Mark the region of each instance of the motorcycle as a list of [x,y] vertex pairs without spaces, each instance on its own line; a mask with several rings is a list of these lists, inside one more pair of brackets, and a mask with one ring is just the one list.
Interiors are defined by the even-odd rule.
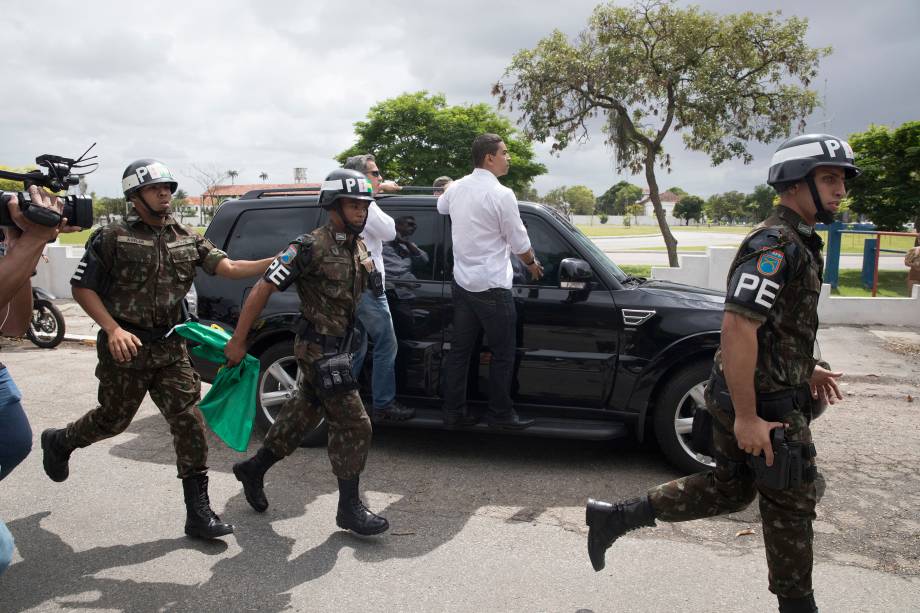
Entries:
[[32,286],[33,312],[27,336],[36,346],[43,348],[53,348],[61,343],[65,334],[65,321],[62,313],[53,303],[54,296],[42,289]]

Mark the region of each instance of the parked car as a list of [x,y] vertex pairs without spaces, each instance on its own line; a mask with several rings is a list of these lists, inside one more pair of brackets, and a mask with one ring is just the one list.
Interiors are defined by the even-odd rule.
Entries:
[[[597,246],[551,207],[522,201],[519,211],[546,275],[537,283],[518,273],[512,290],[517,311],[517,352],[513,390],[516,411],[537,421],[519,435],[604,440],[631,436],[641,440],[653,432],[665,456],[682,471],[692,472],[712,464],[712,458],[694,453],[689,446],[692,416],[703,404],[703,393],[718,342],[724,298],[720,292],[669,282],[649,280],[626,274]],[[444,364],[452,339],[451,273],[452,263],[450,220],[436,211],[436,198],[429,194],[382,195],[377,203],[392,217],[414,216],[417,227],[412,239],[428,256],[426,263],[417,263],[406,278],[388,277],[388,294],[399,346],[397,361],[397,398],[417,410],[415,418],[391,427],[442,428],[440,391]],[[317,206],[316,187],[295,191],[256,190],[221,205],[205,235],[233,259],[259,259],[278,252],[297,236],[327,222],[326,212]],[[293,351],[294,330],[299,318],[298,296],[293,288],[273,295],[249,338],[251,354],[260,359],[257,423],[268,428],[283,403],[295,391],[297,372]],[[205,323],[216,323],[231,330],[237,323],[242,303],[256,280],[228,280],[199,273],[196,279],[198,317]],[[472,410],[482,410],[487,404],[489,349],[486,337],[470,368],[469,403]],[[306,436],[305,444],[324,444],[327,425],[322,423]],[[205,381],[213,378],[217,365],[195,361]],[[362,378],[366,383],[373,365],[370,351]]]

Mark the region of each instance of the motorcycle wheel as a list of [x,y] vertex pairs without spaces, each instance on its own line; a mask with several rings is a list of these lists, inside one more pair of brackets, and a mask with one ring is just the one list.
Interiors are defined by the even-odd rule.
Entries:
[[42,348],[53,348],[60,344],[64,338],[65,330],[64,318],[61,312],[54,304],[47,300],[41,299],[33,301],[33,316],[26,336],[36,345]]

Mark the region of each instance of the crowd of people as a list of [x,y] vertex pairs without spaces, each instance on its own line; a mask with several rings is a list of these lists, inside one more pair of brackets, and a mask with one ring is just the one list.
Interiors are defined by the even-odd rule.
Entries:
[[[363,536],[385,533],[390,523],[364,505],[358,488],[376,421],[411,419],[415,411],[396,400],[394,319],[405,318],[406,295],[391,279],[412,280],[414,264],[426,264],[429,256],[411,240],[417,224],[413,216],[389,217],[374,201],[378,194],[402,189],[394,182],[384,180],[373,154],[354,156],[323,180],[318,202],[328,213],[328,224],[295,238],[279,255],[259,260],[233,260],[202,236],[174,221],[169,204],[179,184],[165,164],[151,159],[136,160],[123,172],[122,189],[132,207],[126,218],[92,232],[71,283],[75,300],[98,324],[99,405],[65,427],[46,429],[40,436],[44,472],[55,482],[67,480],[75,451],[125,431],[148,393],[170,426],[185,503],[185,534],[215,540],[234,531],[212,511],[208,491],[208,447],[199,406],[200,384],[183,339],[168,332],[184,318],[182,303],[199,266],[208,274],[234,279],[260,276],[244,302],[236,328],[224,351],[228,367],[239,363],[247,352],[247,337],[271,295],[294,286],[301,311],[294,348],[300,375],[296,392],[285,404],[254,455],[232,467],[250,506],[259,513],[269,508],[264,477],[273,465],[296,450],[305,432],[324,418],[329,424],[328,456],[340,489],[335,524]],[[846,192],[846,181],[860,173],[848,143],[830,135],[807,135],[785,141],[772,158],[768,182],[780,196],[774,214],[745,238],[729,271],[721,340],[705,397],[715,468],[652,488],[642,497],[614,503],[589,499],[586,509],[589,559],[596,571],[604,567],[606,550],[626,532],[660,522],[684,521],[739,511],[759,496],[771,591],[777,595],[781,612],[817,611],[812,588],[812,523],[823,486],[810,427],[821,405],[842,399],[835,380],[842,375],[812,356],[817,328],[817,301],[823,272],[822,243],[813,226],[831,220]],[[515,354],[515,313],[511,291],[516,267],[537,281],[544,273],[520,216],[516,198],[498,179],[508,172],[512,158],[500,136],[483,133],[472,142],[472,173],[456,181],[441,176],[433,184],[438,212],[450,217],[453,249],[453,336],[447,362],[442,414],[446,428],[473,426],[480,418],[467,408],[467,371],[477,339],[484,331],[490,346],[488,427],[520,430],[534,423],[515,412],[511,384]],[[5,257],[0,258],[0,333],[21,336],[31,317],[30,276],[46,242],[72,229],[64,218],[53,228],[28,221],[13,197],[8,206],[15,226],[6,229]],[[7,369],[0,363],[0,481],[29,454],[33,437],[17,388]],[[370,408],[365,409],[357,388],[370,339],[373,343]],[[0,522],[0,573],[12,559],[13,537]],[[32,187],[31,203],[61,213],[58,199]],[[799,461],[777,476],[774,457],[794,449]],[[904,261],[920,274],[919,246]]]

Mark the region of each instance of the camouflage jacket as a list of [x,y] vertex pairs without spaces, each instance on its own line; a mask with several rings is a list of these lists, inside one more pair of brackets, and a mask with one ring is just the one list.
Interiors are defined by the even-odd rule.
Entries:
[[338,234],[330,223],[292,241],[287,249],[276,257],[264,275],[266,281],[283,290],[295,284],[300,299],[302,316],[313,324],[317,332],[328,335],[343,337],[353,325],[357,304],[366,286],[368,274],[374,270],[372,261],[362,240],[357,237],[352,245],[345,243],[344,234]]
[[[780,391],[800,386],[808,381],[815,367],[814,347],[818,325],[817,309],[823,274],[822,239],[795,211],[779,205],[769,218],[755,228],[743,241],[729,270],[725,309],[762,323],[757,332],[757,359],[754,380],[756,392],[763,393]],[[722,370],[720,349],[715,357],[717,370]]]
[[110,315],[114,318],[146,329],[170,327],[180,322],[182,314],[181,302],[192,285],[197,266],[201,266],[208,274],[214,274],[218,263],[227,256],[207,239],[170,217],[163,228],[155,228],[148,225],[132,210],[125,220],[110,224],[93,232],[86,244],[86,250],[71,281],[72,286],[90,288],[98,293]]

